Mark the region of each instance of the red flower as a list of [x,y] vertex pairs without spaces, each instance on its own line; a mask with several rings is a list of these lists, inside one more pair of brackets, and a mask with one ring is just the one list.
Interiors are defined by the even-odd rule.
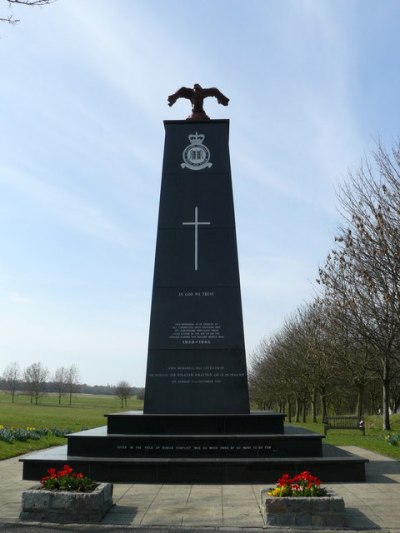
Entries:
[[308,471],[304,471],[297,474],[291,478],[288,473],[283,474],[277,482],[277,487],[272,491],[270,491],[271,495],[276,496],[275,491],[278,490],[279,492],[278,496],[282,497],[287,496],[321,496],[327,494],[326,489],[319,488],[321,483],[319,479]]
[[96,485],[90,478],[86,477],[81,472],[75,473],[71,467],[66,464],[63,468],[58,471],[54,468],[48,469],[48,474],[41,479],[42,487],[48,490],[61,490],[72,491],[89,492],[93,490]]
[[278,480],[278,484],[281,486],[289,485],[291,482],[292,481],[288,473],[286,473]]

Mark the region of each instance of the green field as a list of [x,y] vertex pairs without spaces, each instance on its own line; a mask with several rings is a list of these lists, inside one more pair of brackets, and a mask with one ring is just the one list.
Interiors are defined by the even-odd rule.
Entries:
[[[39,405],[31,404],[28,396],[21,394],[16,397],[15,404],[11,403],[10,395],[0,391],[0,426],[15,427],[27,427],[68,429],[74,432],[84,429],[102,426],[106,424],[104,414],[129,410],[143,410],[143,401],[132,398],[128,400],[127,407],[121,408],[119,399],[112,396],[73,394],[71,407],[68,397],[63,397],[63,403],[59,406],[57,395],[48,394],[41,399]],[[366,437],[359,430],[330,430],[326,439],[326,443],[339,446],[359,446],[395,459],[400,460],[400,442],[395,446],[389,444],[385,439],[389,432],[384,432],[380,429],[381,425],[381,417],[377,416],[366,417]],[[0,441],[0,459],[12,457],[33,450],[66,443],[66,438],[47,436],[37,441],[32,440],[25,442],[14,441],[10,443]],[[318,423],[307,422],[293,425],[301,426],[318,433],[323,433],[323,423]],[[391,420],[392,429],[390,433],[400,435],[400,415],[392,415]]]
[[[106,424],[105,414],[130,410],[143,410],[143,401],[132,398],[128,400],[127,407],[121,408],[120,400],[116,396],[73,394],[72,403],[70,407],[68,396],[63,397],[61,406],[58,402],[58,395],[49,394],[41,398],[39,405],[31,404],[28,396],[21,394],[15,397],[15,403],[11,403],[10,395],[0,391],[0,425],[10,427],[28,427],[68,429],[75,432],[84,429],[102,426]],[[33,450],[66,443],[66,438],[48,436],[36,441],[23,442],[15,441],[8,443],[0,441],[0,459],[12,457]]]
[[[328,444],[339,446],[358,446],[387,456],[395,459],[400,460],[400,440],[397,446],[391,445],[384,439],[388,434],[400,436],[400,415],[391,415],[391,424],[392,430],[389,432],[381,430],[382,420],[382,416],[366,416],[366,433],[365,437],[360,430],[329,430],[324,441]],[[292,425],[304,427],[312,431],[324,434],[323,423],[317,423],[307,422],[305,423],[292,423]]]

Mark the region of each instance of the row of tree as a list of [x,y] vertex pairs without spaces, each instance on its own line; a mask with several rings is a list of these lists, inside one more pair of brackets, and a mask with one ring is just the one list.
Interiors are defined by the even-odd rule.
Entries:
[[339,195],[342,223],[338,229],[333,248],[320,268],[314,301],[299,308],[274,336],[263,340],[253,355],[250,372],[250,388],[252,400],[261,407],[286,406],[289,416],[301,417],[310,409],[314,420],[319,412],[324,418],[330,409],[336,412],[357,412],[361,416],[366,412],[383,412],[383,429],[390,430],[390,411],[397,411],[400,406],[400,142],[389,152],[379,145],[371,161],[367,161],[340,186]]
[[79,387],[79,373],[77,367],[73,365],[69,367],[60,367],[56,369],[53,376],[50,377],[50,371],[40,362],[36,362],[31,364],[21,371],[19,364],[15,362],[8,365],[3,372],[2,381],[3,387],[10,392],[12,401],[14,404],[16,392],[22,390],[30,396],[31,403],[38,404],[40,397],[47,392],[56,392],[58,395],[58,401],[61,405],[63,396],[68,395],[70,406],[72,403],[72,397],[73,393],[78,391]]
[[87,394],[116,395],[121,401],[121,407],[126,407],[128,398],[135,396],[138,399],[144,399],[144,389],[139,387],[133,387],[125,380],[119,382],[116,386],[108,385],[96,385],[92,386],[85,383],[81,383],[78,370],[75,364],[68,367],[59,366],[51,376],[48,369],[40,362],[34,363],[22,370],[16,362],[10,364],[6,367],[0,380],[0,389],[6,390],[10,393],[12,402],[15,403],[15,397],[18,391],[22,391],[30,396],[31,403],[38,404],[39,400],[44,394],[49,393],[57,394],[58,398],[58,403],[61,404],[64,397],[68,397],[69,405],[72,405],[72,397],[74,393],[79,392]]
[[113,388],[113,393],[120,399],[121,403],[121,407],[127,407],[127,402],[130,397],[135,396],[139,400],[144,400],[144,388],[131,387],[127,381],[123,380],[118,383],[116,387]]

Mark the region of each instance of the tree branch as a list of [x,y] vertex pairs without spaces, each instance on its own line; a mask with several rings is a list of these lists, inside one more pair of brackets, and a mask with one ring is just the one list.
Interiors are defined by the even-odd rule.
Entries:
[[[41,6],[48,5],[55,2],[57,0],[6,0],[8,3],[10,8],[14,5],[37,6]],[[9,17],[0,17],[0,22],[5,22],[11,24],[17,24],[21,20],[14,18],[14,15],[10,15]]]

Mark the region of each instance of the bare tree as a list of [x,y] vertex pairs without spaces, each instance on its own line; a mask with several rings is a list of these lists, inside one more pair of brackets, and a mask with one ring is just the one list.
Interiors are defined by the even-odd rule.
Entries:
[[390,388],[390,409],[392,413],[396,413],[399,411],[400,407],[400,372],[397,372],[394,378],[391,383]]
[[58,398],[58,402],[60,406],[61,404],[62,396],[66,393],[68,376],[68,370],[64,367],[62,366],[57,369],[54,374],[53,380],[57,390]]
[[[37,6],[42,6],[50,4],[56,1],[54,0],[5,0],[8,4],[9,9],[14,5]],[[0,22],[6,22],[10,24],[14,24],[18,23],[21,19],[15,19],[13,13],[7,17],[0,17]]]
[[72,395],[73,393],[78,391],[79,385],[79,373],[77,368],[76,365],[73,365],[66,369],[66,382],[65,380],[67,393],[69,394],[69,405],[72,405]]
[[3,377],[5,384],[7,388],[11,393],[12,403],[14,403],[15,398],[15,394],[17,390],[18,385],[20,381],[20,369],[18,363],[14,362],[14,363],[9,364],[6,368],[3,373]]
[[251,399],[258,407],[270,409],[274,408],[280,411],[286,410],[290,422],[293,408],[296,407],[295,417],[298,422],[301,411],[305,419],[307,405],[310,401],[312,390],[312,381],[310,375],[312,369],[308,368],[308,348],[304,341],[305,337],[301,331],[302,325],[298,314],[286,321],[280,331],[269,338],[262,341],[252,356],[249,374],[249,387]]
[[31,404],[34,398],[36,406],[40,397],[44,394],[46,382],[49,373],[48,369],[39,362],[32,364],[24,370],[24,378],[26,387],[31,399]]
[[327,414],[329,402],[334,395],[336,387],[337,365],[333,353],[331,327],[328,323],[328,317],[326,307],[322,300],[316,299],[311,303],[300,307],[290,323],[286,326],[288,351],[296,363],[294,373],[302,378],[297,378],[298,398],[303,401],[303,420],[305,411],[305,403],[308,399],[311,404],[313,421],[316,422],[317,412],[317,402],[319,398],[321,405],[321,414],[323,419]]
[[351,312],[347,309],[345,305],[337,305],[337,301],[340,297],[340,293],[335,293],[335,300],[324,298],[325,306],[327,313],[327,318],[325,325],[331,338],[332,353],[337,363],[338,378],[344,385],[343,391],[345,396],[349,397],[349,389],[355,389],[356,395],[355,403],[352,408],[357,414],[360,419],[364,417],[364,404],[366,387],[373,377],[373,375],[370,369],[373,356],[373,349],[358,332],[357,325],[354,321]]
[[339,230],[336,240],[336,245],[320,270],[320,281],[324,287],[326,297],[335,302],[351,319],[355,332],[369,352],[370,370],[378,376],[382,384],[382,399],[383,429],[390,430],[389,408],[391,384],[398,374],[400,367],[400,193],[400,143],[388,154],[380,145],[374,156],[375,165],[367,161],[342,187],[339,198],[345,223]]
[[136,394],[136,398],[139,400],[144,400],[145,393],[145,389],[143,388],[138,388]]
[[120,381],[114,389],[114,392],[116,396],[120,399],[121,403],[121,407],[127,406],[127,401],[132,395],[132,389],[130,385],[127,381]]
[[[323,419],[327,414],[329,406],[333,406],[336,410],[347,409],[348,399],[355,395],[345,391],[345,383],[350,382],[341,359],[335,356],[338,348],[335,344],[337,336],[337,332],[329,318],[325,303],[317,299],[313,303],[300,307],[295,314],[286,320],[282,328],[268,340],[264,339],[252,356],[249,375],[249,387],[251,400],[259,406],[270,409],[273,405],[281,411],[283,399],[289,422],[292,416],[292,408],[295,407],[295,422],[304,421],[311,405],[313,422],[317,422],[317,414],[319,410]],[[320,403],[320,411],[318,408],[318,399]]]

